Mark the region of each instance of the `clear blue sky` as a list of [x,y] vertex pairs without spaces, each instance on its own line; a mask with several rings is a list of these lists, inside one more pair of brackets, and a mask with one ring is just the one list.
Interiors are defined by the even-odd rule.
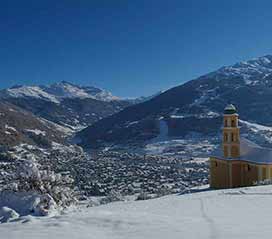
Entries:
[[149,95],[153,93],[182,83],[225,65],[229,65],[239,61],[272,53],[272,1],[242,0],[166,0],[60,0],[32,1],[13,0],[0,2],[0,89],[16,84],[48,84],[64,80],[85,85],[93,85],[108,89],[118,96],[134,96]]

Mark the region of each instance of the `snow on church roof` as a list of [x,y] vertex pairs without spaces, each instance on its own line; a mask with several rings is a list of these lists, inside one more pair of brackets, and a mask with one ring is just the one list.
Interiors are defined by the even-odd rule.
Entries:
[[224,110],[224,114],[236,114],[237,113],[237,109],[236,108],[233,104],[230,104],[226,106]]
[[241,160],[258,164],[272,164],[272,149],[268,148],[265,148],[258,145],[251,141],[241,137],[240,142],[240,157],[238,158],[224,158],[222,150],[216,152],[214,156],[217,158],[225,160]]

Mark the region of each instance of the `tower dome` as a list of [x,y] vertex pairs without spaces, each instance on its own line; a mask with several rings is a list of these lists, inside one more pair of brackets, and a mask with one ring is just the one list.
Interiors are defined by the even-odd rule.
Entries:
[[226,106],[224,110],[224,114],[236,114],[237,113],[237,109],[236,108],[233,104],[230,104]]

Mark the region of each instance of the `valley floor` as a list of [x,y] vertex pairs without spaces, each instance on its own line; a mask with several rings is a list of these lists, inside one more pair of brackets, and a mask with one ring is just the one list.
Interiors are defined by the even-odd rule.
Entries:
[[173,195],[146,201],[118,202],[96,207],[88,208],[81,208],[70,213],[49,218],[33,218],[27,223],[18,222],[8,223],[0,225],[0,238],[18,239],[19,238],[26,239],[61,238],[70,239],[118,239],[152,239],[169,238],[174,239],[187,238],[244,238],[248,239],[252,238],[271,238],[272,198],[272,186],[261,186],[256,187],[226,190],[206,191],[183,195]]

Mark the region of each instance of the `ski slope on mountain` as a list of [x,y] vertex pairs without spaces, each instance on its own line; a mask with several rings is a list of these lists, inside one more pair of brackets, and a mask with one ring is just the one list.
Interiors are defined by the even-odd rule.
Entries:
[[271,205],[272,193],[272,186],[261,186],[257,187],[210,191],[209,190],[182,195],[174,195],[146,201],[140,201],[118,202],[96,207],[88,208],[83,208],[64,215],[47,218],[27,218],[23,224],[22,221],[10,223],[0,225],[1,238],[17,239],[18,238],[37,239],[49,238],[68,239],[109,239],[155,239],[172,238],[170,239],[191,238],[244,238],[248,239],[252,238],[271,238],[271,221],[272,209]]

